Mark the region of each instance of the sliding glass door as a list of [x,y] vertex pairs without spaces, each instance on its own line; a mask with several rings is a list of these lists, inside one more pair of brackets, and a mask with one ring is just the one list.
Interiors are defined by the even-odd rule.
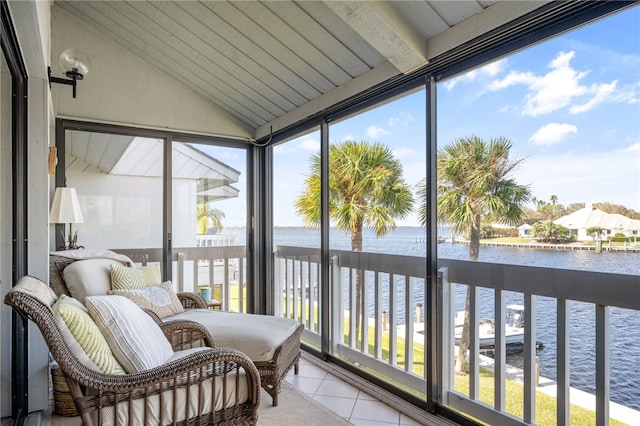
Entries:
[[174,266],[173,278],[179,290],[199,292],[209,303],[210,308],[241,312],[247,312],[246,302],[247,264],[246,260],[247,186],[245,173],[247,158],[246,149],[220,146],[186,139],[172,142],[172,239]]
[[[246,247],[247,235],[247,149],[244,143],[156,131],[58,120],[59,158],[63,158],[63,171],[57,178],[57,186],[75,187],[82,212],[83,223],[74,223],[72,239],[77,237],[77,246],[86,249],[108,249],[127,255],[139,265],[159,263],[165,279],[171,279],[178,291],[200,292],[210,303],[211,308],[246,312],[248,271]],[[57,224],[55,248],[65,246],[70,224]]]

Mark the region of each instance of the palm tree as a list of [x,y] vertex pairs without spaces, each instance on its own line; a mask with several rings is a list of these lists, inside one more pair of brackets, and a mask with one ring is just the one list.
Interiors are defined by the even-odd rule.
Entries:
[[[438,184],[437,192],[438,196],[437,207],[438,221],[449,225],[453,232],[467,234],[470,241],[469,248],[469,259],[476,262],[479,256],[481,224],[483,220],[499,221],[511,225],[518,225],[524,215],[523,206],[529,201],[531,193],[527,186],[519,185],[509,176],[522,160],[509,160],[509,154],[512,142],[502,137],[487,142],[476,136],[472,135],[458,139],[439,150],[437,162]],[[461,372],[469,344],[470,302],[470,293],[467,287],[463,331],[455,368],[456,372]],[[419,215],[423,219],[422,224],[426,224],[426,201],[421,208],[425,211]]]
[[[215,229],[219,231],[223,229],[222,220],[225,216],[225,215],[221,210],[211,207],[209,203],[202,203],[197,205],[196,219],[197,217],[197,234],[206,234],[208,229],[211,228]],[[211,223],[211,226],[208,225]]]
[[552,218],[555,219],[556,217],[556,205],[558,200],[558,196],[556,195],[551,195],[550,198],[551,203],[552,207]]
[[[329,216],[336,228],[351,235],[351,250],[362,251],[362,233],[365,226],[373,229],[378,237],[385,234],[396,228],[395,218],[404,218],[412,211],[413,199],[410,187],[404,180],[402,166],[388,147],[380,143],[347,141],[331,144],[329,150]],[[308,226],[319,226],[321,218],[321,157],[319,153],[311,156],[310,174],[305,179],[305,188],[296,201],[296,211],[303,219]],[[356,310],[355,317],[357,334],[360,334],[361,290],[361,271],[356,271],[355,283],[356,287]]]

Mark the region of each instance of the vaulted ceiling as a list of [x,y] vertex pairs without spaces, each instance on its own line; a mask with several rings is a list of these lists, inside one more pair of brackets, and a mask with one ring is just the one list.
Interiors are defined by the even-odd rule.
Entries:
[[258,129],[288,115],[312,113],[353,94],[401,74],[409,73],[427,64],[429,59],[543,5],[546,1],[519,2],[492,0],[435,1],[427,0],[403,1],[72,1],[56,1],[54,5],[113,40],[253,128]]

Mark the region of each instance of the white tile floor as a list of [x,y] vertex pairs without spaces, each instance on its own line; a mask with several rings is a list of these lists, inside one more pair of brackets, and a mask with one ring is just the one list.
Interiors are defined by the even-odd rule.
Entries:
[[353,424],[357,426],[380,426],[384,425],[407,426],[416,426],[420,424],[371,396],[319,367],[304,359],[301,359],[299,373],[296,377],[291,370],[286,378],[288,382]]

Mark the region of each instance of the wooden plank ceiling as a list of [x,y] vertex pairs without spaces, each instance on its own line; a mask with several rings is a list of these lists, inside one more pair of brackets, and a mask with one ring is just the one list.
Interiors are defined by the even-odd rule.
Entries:
[[56,1],[54,5],[89,25],[249,125],[258,128],[335,89],[382,66],[387,66],[395,75],[409,72],[427,63],[427,41],[493,5],[498,0],[426,1],[169,1]]

